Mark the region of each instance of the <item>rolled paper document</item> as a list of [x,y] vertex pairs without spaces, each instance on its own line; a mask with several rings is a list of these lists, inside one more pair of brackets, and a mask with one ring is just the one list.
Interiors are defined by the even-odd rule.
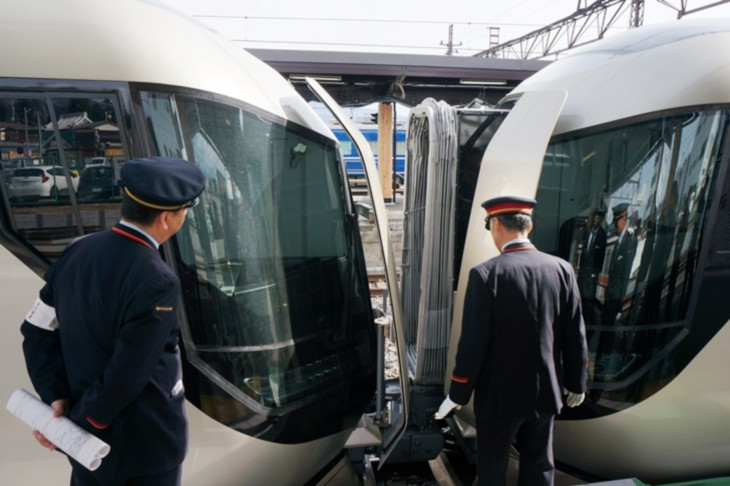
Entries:
[[7,410],[34,429],[39,431],[51,442],[71,457],[91,471],[96,470],[101,464],[102,459],[110,452],[110,446],[74,423],[66,417],[54,417],[52,408],[25,390],[17,389],[11,396],[6,405]]

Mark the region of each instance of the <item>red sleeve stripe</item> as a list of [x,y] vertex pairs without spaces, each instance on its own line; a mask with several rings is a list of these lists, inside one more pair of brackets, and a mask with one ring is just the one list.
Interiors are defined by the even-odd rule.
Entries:
[[460,383],[468,383],[468,378],[460,377],[461,376],[452,375],[451,380]]
[[93,426],[98,429],[103,429],[107,428],[110,424],[102,424],[96,421],[92,418],[87,416],[86,420]]

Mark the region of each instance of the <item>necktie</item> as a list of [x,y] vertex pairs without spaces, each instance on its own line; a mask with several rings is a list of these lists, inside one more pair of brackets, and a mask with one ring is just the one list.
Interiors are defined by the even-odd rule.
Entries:
[[589,237],[586,250],[589,251],[592,249],[592,243],[596,232],[596,228],[594,227],[591,231],[589,235]]

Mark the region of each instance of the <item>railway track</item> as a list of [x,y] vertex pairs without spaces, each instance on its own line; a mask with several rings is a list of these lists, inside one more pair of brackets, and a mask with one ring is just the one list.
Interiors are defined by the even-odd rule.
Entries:
[[384,273],[368,273],[368,278],[370,293],[372,298],[382,297],[384,293],[388,290],[386,277]]

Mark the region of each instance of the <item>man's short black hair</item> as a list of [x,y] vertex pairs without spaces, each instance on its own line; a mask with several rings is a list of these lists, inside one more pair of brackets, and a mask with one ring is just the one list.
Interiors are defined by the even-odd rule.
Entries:
[[142,226],[147,226],[152,223],[155,219],[162,211],[145,206],[135,201],[124,192],[121,207],[121,214],[124,219],[130,222],[138,224]]
[[513,213],[509,214],[502,214],[494,216],[499,219],[501,223],[507,230],[523,232],[529,230],[532,226],[532,220],[529,215],[518,213]]

